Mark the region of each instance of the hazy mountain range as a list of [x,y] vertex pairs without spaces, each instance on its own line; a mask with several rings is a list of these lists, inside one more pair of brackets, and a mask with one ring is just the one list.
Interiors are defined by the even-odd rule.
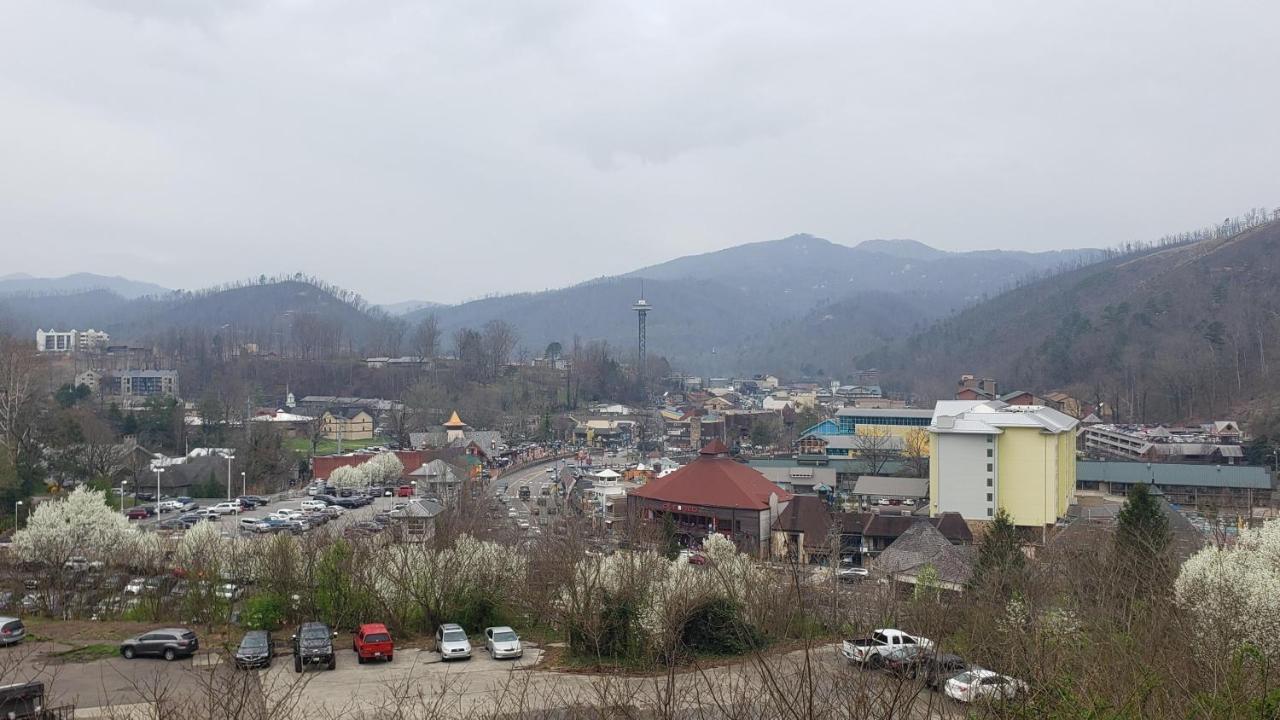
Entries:
[[0,300],[0,323],[22,335],[40,327],[98,327],[125,341],[154,337],[176,327],[278,329],[294,314],[322,315],[341,326],[346,346],[376,354],[392,350],[384,341],[392,315],[411,325],[431,313],[441,322],[447,351],[452,331],[501,318],[516,326],[522,346],[535,356],[553,340],[569,346],[575,338],[608,341],[625,360],[635,357],[636,317],[630,306],[643,294],[653,307],[648,319],[648,352],[666,356],[677,368],[699,373],[771,371],[791,375],[838,375],[853,368],[857,357],[1023,281],[1096,260],[1101,252],[1091,249],[1037,253],[1014,251],[947,252],[910,240],[875,240],[852,247],[803,234],[678,258],[619,276],[600,278],[557,290],[492,297],[449,306],[414,300],[377,307],[353,305],[328,290],[295,281],[258,283],[199,293],[172,293],[154,285],[85,274],[55,279],[12,277],[2,281],[15,284]]

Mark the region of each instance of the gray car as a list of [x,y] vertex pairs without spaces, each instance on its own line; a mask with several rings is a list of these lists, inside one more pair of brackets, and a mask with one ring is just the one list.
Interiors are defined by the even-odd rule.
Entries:
[[26,637],[26,631],[25,627],[20,619],[15,617],[0,617],[0,646],[5,646],[19,643]]
[[437,648],[441,655],[443,661],[458,659],[471,659],[472,649],[466,632],[459,624],[447,623],[439,626],[436,635]]
[[148,656],[153,657],[161,657],[169,661],[193,655],[198,648],[198,641],[194,632],[186,628],[159,628],[130,638],[121,643],[120,652],[125,659]]

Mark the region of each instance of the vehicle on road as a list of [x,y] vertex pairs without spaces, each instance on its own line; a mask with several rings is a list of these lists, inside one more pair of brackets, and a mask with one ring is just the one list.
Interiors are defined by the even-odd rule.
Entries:
[[512,628],[505,626],[490,627],[485,629],[486,650],[494,659],[515,658],[521,658],[523,654],[522,646],[519,638]]
[[896,629],[876,629],[870,637],[844,641],[841,648],[842,655],[851,662],[876,667],[883,666],[885,654],[895,649],[908,645],[917,645],[927,648],[932,648],[934,643],[926,638],[913,636]]
[[21,619],[14,617],[0,617],[0,646],[6,646],[20,643],[26,636],[26,629]]
[[531,494],[530,485],[521,485],[518,490],[518,497],[522,500],[526,500],[526,501],[530,498]]
[[295,672],[301,673],[306,665],[322,665],[331,670],[336,669],[336,655],[334,651],[333,640],[337,636],[327,625],[317,622],[309,622],[301,625],[292,637]]
[[982,700],[1011,699],[1027,690],[1027,683],[981,668],[974,668],[945,681],[944,691],[947,696],[958,701],[967,703]]
[[866,568],[856,567],[842,568],[837,571],[837,576],[839,580],[847,582],[855,582],[869,577],[869,572]]
[[210,510],[219,514],[219,515],[232,514],[237,514],[241,512],[241,506],[239,502],[235,501],[227,501],[213,505]]
[[142,520],[150,517],[150,514],[145,506],[137,506],[127,510],[125,515],[128,520]]
[[437,649],[443,661],[458,659],[471,659],[472,649],[466,632],[460,625],[452,623],[446,623],[439,626],[436,632],[436,639]]
[[254,630],[246,633],[242,639],[233,656],[234,666],[239,669],[268,668],[275,653],[274,640],[267,631],[259,630]]
[[385,625],[378,623],[361,624],[353,636],[353,650],[356,654],[358,663],[362,664],[371,660],[384,660],[391,663],[394,655],[394,644],[391,636]]
[[136,657],[162,657],[169,662],[182,657],[190,657],[198,648],[198,639],[194,632],[186,628],[159,628],[130,638],[122,642],[120,648],[121,655],[126,659],[132,659]]

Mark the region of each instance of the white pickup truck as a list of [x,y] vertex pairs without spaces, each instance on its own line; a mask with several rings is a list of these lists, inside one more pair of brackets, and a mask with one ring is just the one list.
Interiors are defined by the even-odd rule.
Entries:
[[935,644],[929,639],[911,635],[896,629],[876,629],[869,637],[843,641],[840,653],[850,662],[878,667],[884,662],[885,655],[899,648],[910,646],[917,646],[931,649]]

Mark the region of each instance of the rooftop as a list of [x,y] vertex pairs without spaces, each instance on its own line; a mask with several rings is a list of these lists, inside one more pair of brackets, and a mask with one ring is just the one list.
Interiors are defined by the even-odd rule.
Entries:
[[933,411],[930,431],[941,434],[1001,434],[1004,428],[1032,428],[1055,434],[1074,430],[1078,423],[1076,419],[1054,409],[1037,405],[1015,406],[996,400],[951,400],[938,402]]
[[720,440],[714,440],[699,452],[699,456],[688,464],[664,477],[658,478],[631,492],[632,496],[665,502],[714,507],[760,510],[769,508],[771,495],[779,502],[791,501],[792,495],[768,480],[758,471],[729,457],[729,449]]

